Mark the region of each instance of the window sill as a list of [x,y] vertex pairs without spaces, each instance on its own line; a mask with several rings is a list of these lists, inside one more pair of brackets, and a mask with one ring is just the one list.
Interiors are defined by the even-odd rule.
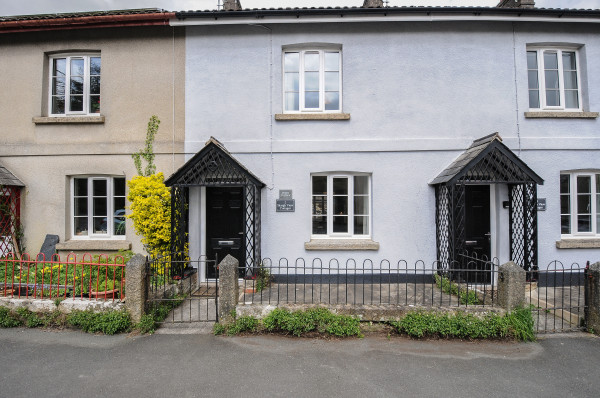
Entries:
[[82,239],[80,240],[70,240],[56,244],[56,249],[63,251],[106,251],[129,250],[131,249],[131,242],[124,240],[118,240]]
[[339,250],[343,251],[362,250],[370,250],[375,251],[379,250],[379,243],[369,239],[312,239],[308,242],[304,242],[305,250],[313,251],[322,250]]
[[577,249],[596,248],[600,248],[600,239],[596,238],[580,239],[565,238],[555,242],[558,249]]
[[53,117],[33,117],[32,119],[33,123],[38,124],[103,124],[105,121],[105,116],[101,115],[97,116],[75,116]]
[[590,119],[594,119],[599,117],[599,112],[574,112],[552,111],[536,111],[532,112],[524,112],[525,118],[573,118]]
[[291,113],[289,114],[275,114],[275,120],[282,121],[305,120],[350,120],[350,114],[346,113]]

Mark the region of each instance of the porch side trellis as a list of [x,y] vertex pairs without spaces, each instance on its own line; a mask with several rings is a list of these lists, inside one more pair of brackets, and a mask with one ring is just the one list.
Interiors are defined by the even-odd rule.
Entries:
[[430,184],[435,187],[436,203],[436,229],[437,257],[444,267],[449,267],[452,262],[459,259],[459,255],[465,252],[465,228],[466,212],[465,193],[467,185],[507,184],[509,192],[509,213],[510,259],[527,270],[537,264],[537,184],[543,185],[543,179],[534,172],[502,142],[501,137],[496,133],[474,141],[471,146],[433,180]]
[[189,188],[202,186],[209,187],[244,187],[244,215],[246,266],[249,269],[255,267],[261,258],[261,245],[260,241],[261,233],[261,190],[265,185],[229,153],[225,147],[212,136],[202,150],[201,150],[165,181],[166,185],[171,187],[171,251],[176,254],[184,251],[188,242],[189,222]]
[[4,257],[10,252],[15,252],[18,256],[20,249],[21,217],[21,190],[25,185],[5,167],[0,165],[0,256]]

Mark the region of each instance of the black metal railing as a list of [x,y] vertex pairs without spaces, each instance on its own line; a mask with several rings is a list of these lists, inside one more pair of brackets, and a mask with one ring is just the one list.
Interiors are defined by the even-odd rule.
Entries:
[[367,259],[359,263],[352,258],[342,262],[334,258],[326,262],[319,258],[308,261],[300,257],[293,262],[283,258],[275,262],[266,257],[254,271],[251,277],[246,277],[243,281],[239,304],[315,304],[338,305],[392,305],[415,306],[496,306],[496,284],[498,268],[498,262],[479,259],[474,257],[450,262],[449,266],[443,266],[441,262],[436,261],[430,264],[420,261],[410,264],[405,259],[393,263],[387,260],[376,262]]
[[209,267],[216,267],[216,259],[211,260],[203,256],[197,259],[191,259],[183,252],[171,254],[147,261],[147,286],[148,290],[147,311],[151,313],[162,313],[165,317],[163,323],[180,323],[218,321],[218,283],[214,280],[201,281],[198,272]]
[[533,312],[535,329],[538,333],[559,331],[580,330],[585,326],[585,313],[586,309],[585,294],[585,281],[586,267],[576,263],[566,266],[559,261],[551,261],[545,269],[538,269],[534,267],[527,275],[528,284],[526,293],[527,301]]

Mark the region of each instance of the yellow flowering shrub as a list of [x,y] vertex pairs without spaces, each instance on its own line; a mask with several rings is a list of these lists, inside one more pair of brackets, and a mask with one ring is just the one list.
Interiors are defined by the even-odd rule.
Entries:
[[170,250],[170,229],[171,207],[171,196],[169,188],[164,185],[164,175],[160,172],[147,176],[136,176],[128,181],[129,190],[128,199],[130,206],[131,213],[127,217],[133,220],[134,227],[138,235],[142,236],[142,243],[146,246],[149,253],[153,258],[160,256],[169,254]]

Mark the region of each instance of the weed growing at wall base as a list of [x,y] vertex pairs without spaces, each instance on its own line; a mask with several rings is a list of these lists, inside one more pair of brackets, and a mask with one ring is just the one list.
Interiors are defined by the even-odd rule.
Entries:
[[156,303],[150,308],[147,314],[142,315],[140,322],[135,327],[136,330],[143,334],[152,334],[157,328],[160,323],[167,317],[171,310],[177,307],[182,303],[185,296],[177,296],[170,299]]
[[125,311],[105,311],[101,312],[83,311],[75,311],[67,316],[67,323],[71,326],[78,328],[86,332],[91,333],[101,332],[105,334],[112,335],[117,333],[129,331],[132,326],[131,320],[129,314]]
[[454,338],[485,339],[490,338],[512,338],[523,341],[531,341],[535,340],[533,317],[530,308],[518,308],[513,311],[502,316],[494,313],[488,314],[481,317],[462,312],[451,314],[446,314],[431,312],[417,311],[406,314],[400,321],[391,321],[390,324],[401,334],[406,334],[414,338],[431,337]]
[[17,314],[12,313],[8,308],[4,307],[0,307],[0,327],[4,328],[8,328],[20,326],[21,322],[16,315]]
[[65,326],[76,328],[89,333],[95,333],[100,332],[110,335],[131,330],[132,325],[129,313],[123,310],[119,311],[113,310],[98,312],[94,312],[90,310],[82,311],[75,311],[67,315],[64,314],[59,311],[37,313],[23,307],[17,309],[13,311],[5,307],[0,307],[0,327],[6,328],[23,326],[31,328],[40,327],[56,327],[61,328]]
[[434,276],[436,284],[444,293],[451,294],[459,297],[460,303],[468,305],[474,305],[481,304],[476,292],[473,290],[468,290],[465,288],[461,288],[457,283],[453,283],[451,280],[446,277],[435,274]]
[[313,333],[339,337],[347,337],[352,336],[363,337],[360,328],[360,322],[358,318],[342,315],[335,314],[324,308],[315,308],[302,311],[297,311],[291,312],[286,309],[275,309],[261,321],[253,317],[247,316],[240,317],[230,324],[215,324],[213,331],[215,335],[227,334],[228,335],[233,335],[241,333],[251,333],[264,331],[283,334],[291,334],[297,336],[301,336]]

